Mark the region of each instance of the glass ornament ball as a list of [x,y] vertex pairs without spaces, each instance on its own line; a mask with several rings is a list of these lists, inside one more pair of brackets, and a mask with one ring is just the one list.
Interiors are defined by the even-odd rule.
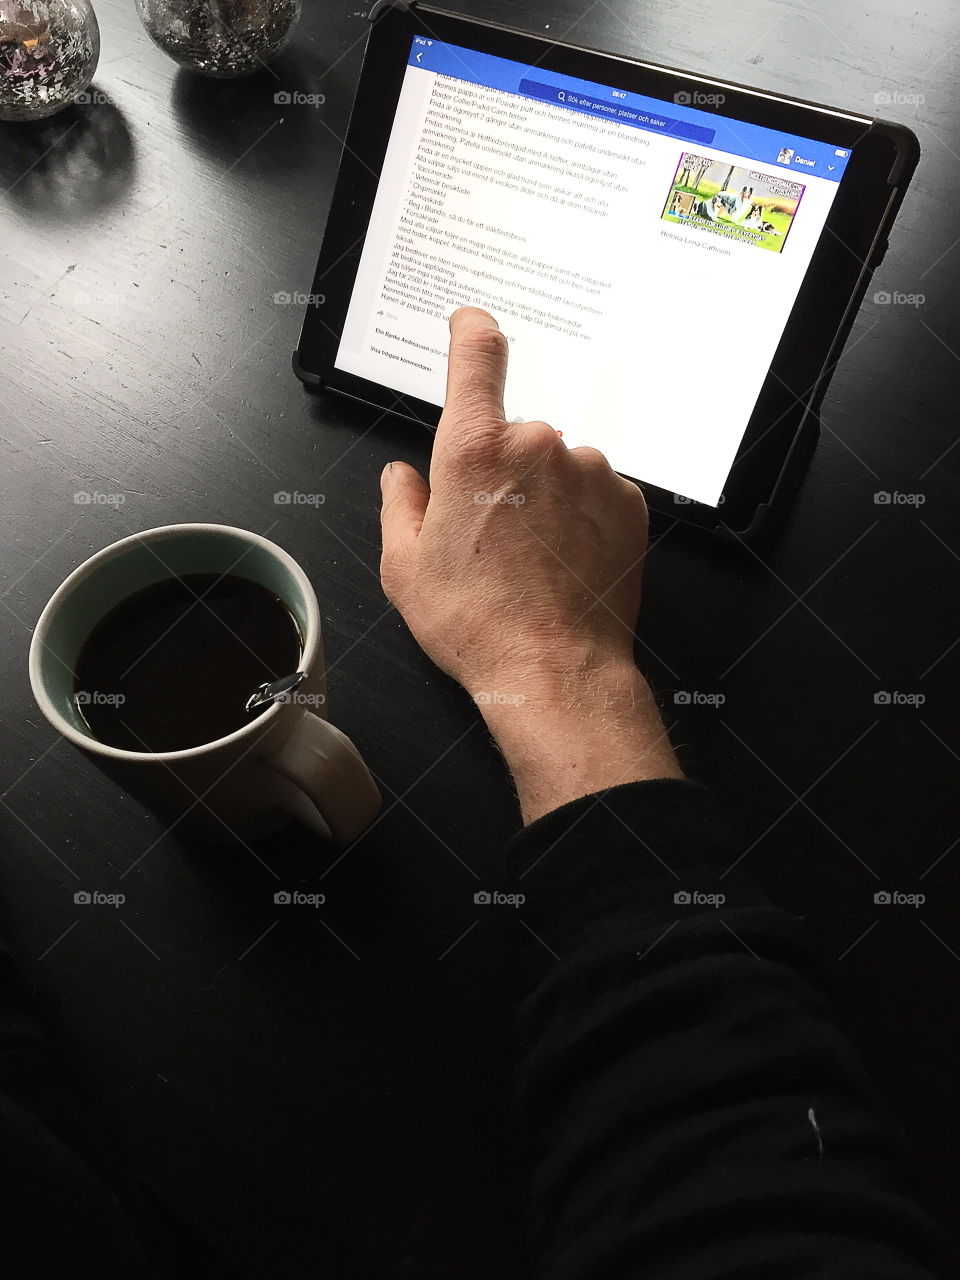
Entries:
[[155,44],[181,66],[215,78],[228,78],[251,74],[261,69],[286,46],[300,17],[302,0],[136,0],[138,14],[148,34]]
[[97,67],[100,49],[99,27],[90,0],[0,0],[0,121],[28,121],[50,116],[74,102],[81,101]]

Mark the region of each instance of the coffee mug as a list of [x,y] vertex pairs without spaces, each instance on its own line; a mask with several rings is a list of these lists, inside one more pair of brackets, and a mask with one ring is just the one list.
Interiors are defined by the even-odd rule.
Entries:
[[[326,680],[318,602],[304,571],[284,550],[261,536],[238,528],[209,524],[181,524],[157,528],[122,539],[85,561],[63,582],[43,610],[32,639],[28,664],[32,688],[43,715],[63,736],[94,759],[107,774],[179,832],[198,839],[218,842],[263,837],[296,817],[329,841],[346,844],[361,834],[382,807],[379,791],[353,742],[327,720]],[[300,685],[232,734],[188,749],[150,753],[115,748],[95,738],[75,703],[75,667],[84,642],[107,613],[136,592],[168,578],[194,573],[235,574],[251,580],[281,599],[298,624],[303,641]]]

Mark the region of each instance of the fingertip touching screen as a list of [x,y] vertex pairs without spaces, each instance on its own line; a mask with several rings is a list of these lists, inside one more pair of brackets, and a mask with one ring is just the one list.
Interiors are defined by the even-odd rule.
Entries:
[[460,305],[479,305],[495,315],[511,346],[504,405],[508,420],[546,419],[570,446],[593,444],[619,472],[708,506],[717,505],[850,157],[850,150],[737,120],[697,108],[700,92],[663,101],[415,35],[335,363],[342,370],[437,406],[444,402],[449,314]]

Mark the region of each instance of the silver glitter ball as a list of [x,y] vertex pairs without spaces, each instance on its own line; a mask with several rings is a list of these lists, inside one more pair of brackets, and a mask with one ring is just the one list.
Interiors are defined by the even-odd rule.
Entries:
[[83,97],[96,69],[101,47],[98,24],[90,0],[0,0],[0,121],[25,121],[49,116]]
[[218,78],[236,77],[256,72],[285,47],[300,16],[302,0],[137,0],[138,13],[149,36],[162,50],[182,66]]

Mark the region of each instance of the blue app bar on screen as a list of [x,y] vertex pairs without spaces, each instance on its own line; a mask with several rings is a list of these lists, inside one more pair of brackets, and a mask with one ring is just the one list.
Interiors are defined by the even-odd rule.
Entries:
[[850,157],[849,149],[725,117],[690,105],[698,91],[679,88],[673,101],[667,102],[498,57],[417,35],[412,42],[408,64],[431,72],[510,93],[681,141],[709,147],[755,162],[773,165],[797,176],[808,175],[839,183]]

